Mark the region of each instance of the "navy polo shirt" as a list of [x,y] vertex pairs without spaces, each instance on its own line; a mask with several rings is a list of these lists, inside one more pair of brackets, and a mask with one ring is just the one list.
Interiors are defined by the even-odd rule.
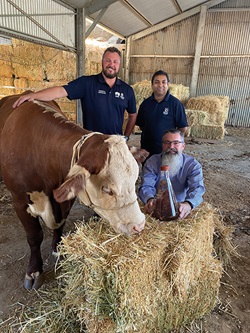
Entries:
[[131,86],[130,86],[123,81],[117,78],[115,84],[111,89],[107,83],[106,83],[102,74],[87,76],[82,76],[64,86],[70,100],[77,99],[81,100],[82,107],[84,128],[91,131],[97,131],[106,134],[123,134],[122,129],[124,118],[124,113],[126,109],[128,113],[132,114],[136,113],[136,104],[134,92]]
[[188,125],[184,107],[182,103],[175,97],[171,95],[168,91],[165,97],[162,101],[158,103],[154,97],[154,93],[148,98],[143,101],[139,108],[136,124],[142,129],[141,140],[141,148],[145,149],[150,152],[150,155],[155,154],[161,153],[162,149],[162,137],[165,131],[169,129],[180,128],[187,127]]

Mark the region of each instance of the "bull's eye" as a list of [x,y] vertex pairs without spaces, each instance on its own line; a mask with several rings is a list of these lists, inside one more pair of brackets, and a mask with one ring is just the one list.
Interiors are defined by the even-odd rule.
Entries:
[[102,186],[102,192],[104,193],[112,196],[114,194],[112,190],[109,188],[105,186]]

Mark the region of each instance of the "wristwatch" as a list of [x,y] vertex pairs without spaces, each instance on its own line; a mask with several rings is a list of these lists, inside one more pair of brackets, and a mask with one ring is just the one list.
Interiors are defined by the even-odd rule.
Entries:
[[129,136],[126,136],[124,135],[126,141],[130,140],[129,139]]

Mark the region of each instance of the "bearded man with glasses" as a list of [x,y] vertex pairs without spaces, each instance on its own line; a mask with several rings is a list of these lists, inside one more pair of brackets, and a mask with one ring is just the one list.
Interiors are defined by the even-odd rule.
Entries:
[[197,207],[203,200],[203,195],[205,192],[203,177],[202,166],[195,158],[183,153],[185,147],[184,134],[180,131],[176,129],[172,129],[165,132],[162,138],[162,153],[152,155],[145,163],[142,169],[141,180],[141,185],[138,193],[139,197],[145,205],[145,212],[148,214],[152,214],[155,208],[155,198],[160,176],[160,167],[163,165],[169,165],[170,169],[170,178],[179,206],[179,219],[183,219],[187,217],[191,210]]

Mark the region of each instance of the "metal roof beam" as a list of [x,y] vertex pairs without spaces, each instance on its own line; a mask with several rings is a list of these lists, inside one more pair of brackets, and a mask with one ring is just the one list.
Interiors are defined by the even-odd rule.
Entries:
[[173,2],[179,13],[182,13],[183,11],[178,1],[177,0],[173,0]]
[[[155,25],[152,27],[144,30],[140,32],[133,35],[132,36],[132,40],[134,40],[139,39],[157,31],[166,28],[166,27],[178,22],[191,16],[197,14],[201,11],[201,5],[197,6],[192,9],[182,13],[182,14],[176,16],[165,21]],[[212,0],[202,4],[207,6],[207,8],[212,7],[228,0]]]
[[27,13],[21,8],[12,1],[11,0],[7,0],[10,4],[24,16],[33,23],[37,26],[49,36],[53,39],[59,44],[60,44],[66,48],[67,48],[60,40],[49,31],[45,28],[36,20],[29,14]]
[[108,7],[107,8],[103,8],[100,12],[96,18],[92,23],[88,29],[85,34],[85,39],[89,37],[90,34],[94,29],[99,22],[102,17],[105,13],[107,11]]
[[107,7],[116,2],[120,0],[101,0],[103,1],[98,0],[94,0],[86,9],[86,15],[90,15],[102,9]]
[[73,47],[68,46],[61,43],[59,44],[56,42],[51,41],[31,35],[29,35],[26,33],[21,33],[21,32],[6,28],[7,27],[0,26],[0,35],[5,36],[11,38],[15,38],[27,41],[33,43],[35,43],[58,49],[64,50],[65,51],[76,52],[76,49]]
[[131,11],[132,9],[132,13],[138,17],[143,21],[147,24],[145,25],[151,26],[149,27],[153,26],[152,22],[151,22],[143,15],[131,4],[126,0],[123,0],[123,2]]

